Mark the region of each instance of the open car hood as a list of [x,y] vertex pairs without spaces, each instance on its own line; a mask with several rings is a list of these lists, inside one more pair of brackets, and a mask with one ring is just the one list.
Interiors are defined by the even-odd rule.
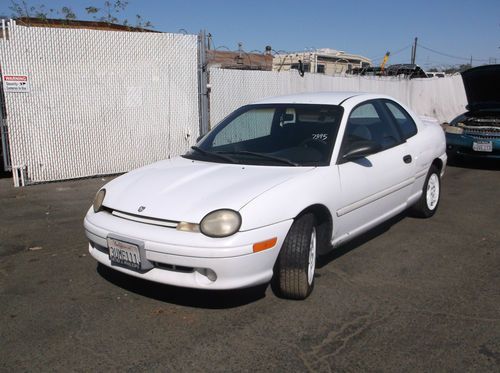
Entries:
[[500,65],[487,65],[474,68],[462,72],[462,77],[468,102],[467,108],[469,111],[482,110],[487,110],[500,109]]

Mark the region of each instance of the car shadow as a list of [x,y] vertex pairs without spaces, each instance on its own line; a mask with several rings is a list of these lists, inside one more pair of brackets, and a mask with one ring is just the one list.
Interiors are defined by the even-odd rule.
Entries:
[[249,288],[230,290],[204,290],[179,287],[161,284],[130,276],[114,270],[101,264],[97,264],[97,273],[106,280],[115,285],[129,292],[167,303],[197,308],[218,309],[226,309],[238,307],[254,302],[265,297],[265,295],[268,284],[256,286]]
[[322,268],[338,258],[379,236],[388,231],[394,225],[406,218],[412,218],[412,215],[406,210],[357,237],[338,247],[333,249],[328,253],[318,257],[317,267],[318,269]]
[[453,167],[472,169],[487,170],[500,170],[500,160],[483,158],[484,159],[478,159],[458,158],[454,157],[448,160],[448,166]]
[[[143,296],[163,302],[190,307],[212,309],[226,309],[240,307],[264,298],[269,284],[265,284],[249,288],[229,290],[204,290],[178,287],[156,283],[127,275],[100,264],[97,264],[97,273],[106,280],[115,285],[129,292]],[[394,225],[406,218],[412,218],[411,214],[406,210],[348,242],[334,249],[327,254],[318,257],[317,268],[320,269],[342,256],[388,231]],[[314,276],[319,277],[319,273]]]
[[[0,170],[0,179],[7,178],[12,178],[12,172],[4,171],[5,170]],[[0,167],[2,167],[1,164],[1,160],[0,163]]]

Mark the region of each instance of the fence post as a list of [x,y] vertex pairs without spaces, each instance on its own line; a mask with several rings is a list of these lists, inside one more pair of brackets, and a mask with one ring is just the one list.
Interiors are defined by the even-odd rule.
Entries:
[[[3,76],[1,62],[0,60],[0,138],[2,151],[3,167],[4,171],[12,171],[11,163],[10,148],[9,141],[9,137],[7,123],[6,100],[3,87]],[[0,46],[0,49],[8,47],[4,44],[8,41],[8,25],[6,25],[5,20],[2,19],[1,23],[2,35],[2,41],[3,45]]]
[[206,42],[206,31],[204,30],[198,34],[198,75],[199,97],[199,124],[200,122],[199,135],[201,136],[207,133],[209,129],[209,93],[207,85],[208,85],[208,65],[206,49],[207,49]]
[[4,112],[4,108],[3,94],[0,88],[0,100],[3,100],[0,103],[0,134],[2,153],[3,163],[3,167],[4,171],[12,171],[10,151],[9,138],[8,128],[6,122],[7,121],[6,116]]

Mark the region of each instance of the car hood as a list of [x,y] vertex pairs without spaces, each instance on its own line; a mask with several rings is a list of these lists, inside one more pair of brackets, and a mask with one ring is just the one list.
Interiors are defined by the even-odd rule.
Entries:
[[485,110],[500,109],[500,90],[497,88],[500,87],[500,65],[486,65],[469,69],[463,72],[462,75],[468,103],[467,109],[471,111],[480,110]]
[[[105,186],[106,192],[104,206],[111,209],[141,216],[177,221],[199,222],[208,213],[215,210],[226,208],[238,211],[249,202],[264,192],[299,175],[314,169],[314,167],[295,167],[261,166],[214,163],[190,160],[180,157],[160,162],[130,172],[115,179]],[[140,206],[144,207],[143,211],[138,211]]]

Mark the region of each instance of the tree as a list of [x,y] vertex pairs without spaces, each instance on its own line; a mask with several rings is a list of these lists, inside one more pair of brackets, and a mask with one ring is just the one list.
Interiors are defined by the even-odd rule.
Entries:
[[461,65],[449,67],[443,71],[448,74],[459,73],[469,69],[472,67],[470,64],[461,64]]
[[45,5],[29,5],[27,1],[23,0],[19,2],[17,1],[11,0],[11,5],[9,8],[12,12],[12,18],[30,17],[45,20],[48,18],[57,17],[62,17],[67,20],[74,19],[77,17],[70,7],[63,7],[59,10],[51,8],[46,8]]
[[[92,19],[113,24],[121,24],[125,26],[130,26],[129,20],[125,18],[121,20],[118,18],[120,13],[125,11],[129,3],[128,1],[123,1],[119,0],[111,1],[107,0],[103,2],[103,7],[99,8],[92,6],[86,7],[85,9],[88,15],[92,15]],[[149,21],[145,21],[140,15],[136,15],[135,21],[135,27],[142,28],[148,27],[150,28],[154,28],[153,24]]]
[[61,8],[61,12],[65,19],[68,20],[76,19],[77,18],[75,13],[73,12],[71,8],[65,6]]
[[[57,17],[67,20],[76,20],[78,17],[77,13],[69,6],[64,6],[59,9],[48,8],[44,5],[29,5],[27,0],[23,0],[19,1],[15,0],[11,0],[11,4],[9,8],[12,12],[12,18],[20,18],[25,17],[32,18],[36,18],[44,20]],[[130,1],[118,0],[111,1],[105,0],[102,7],[89,6],[84,8],[86,15],[97,21],[113,24],[119,24],[127,26],[132,26],[127,18],[120,19],[120,15],[125,11]],[[144,28],[155,28],[150,21],[144,20],[142,16],[137,14],[135,17],[135,27]]]

